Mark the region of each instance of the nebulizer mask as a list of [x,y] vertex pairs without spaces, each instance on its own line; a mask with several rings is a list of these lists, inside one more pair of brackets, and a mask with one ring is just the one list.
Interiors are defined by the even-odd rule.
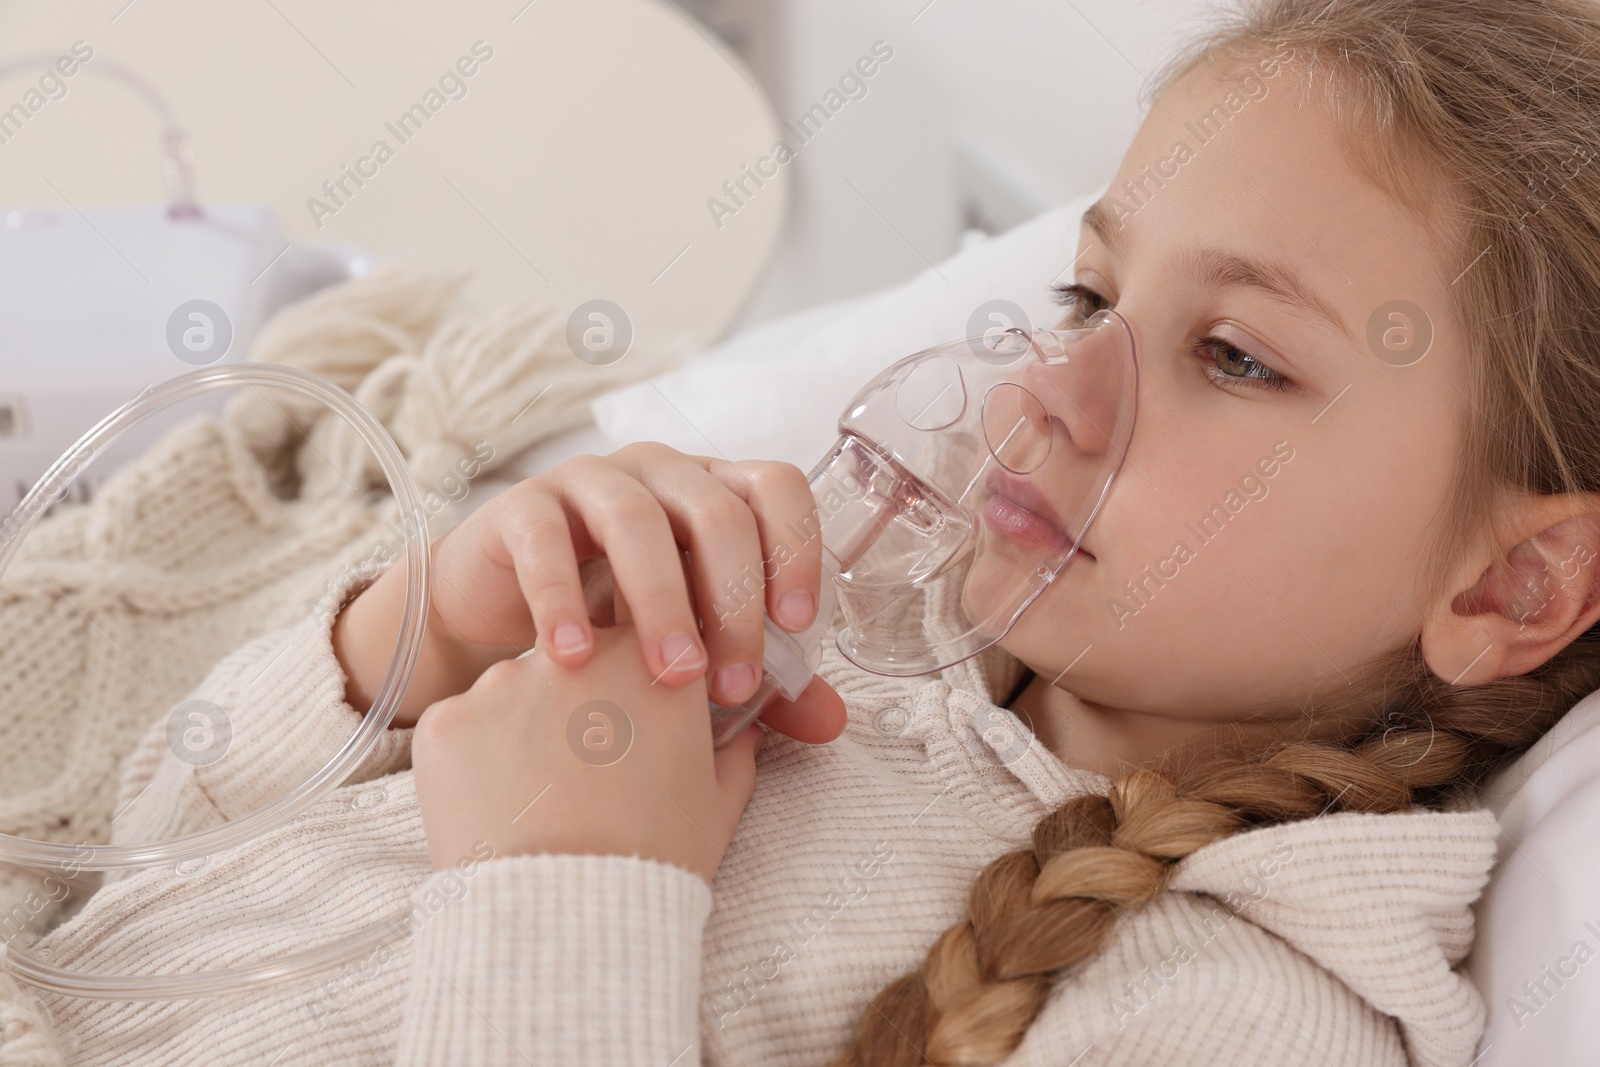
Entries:
[[723,744],[756,718],[775,695],[796,700],[820,663],[823,639],[839,610],[843,617],[835,638],[839,651],[859,668],[890,677],[935,673],[969,658],[1003,638],[1021,614],[1074,559],[1122,464],[1134,425],[1138,368],[1132,331],[1120,314],[1107,308],[1071,329],[1001,329],[925,349],[890,366],[862,388],[840,417],[838,441],[810,473],[824,568],[818,615],[808,630],[794,635],[765,620],[763,684],[751,700],[737,707],[712,706],[717,742]]
[[[1132,432],[1137,373],[1132,333],[1120,315],[1106,310],[1074,329],[1010,329],[942,344],[902,359],[866,384],[840,417],[840,437],[811,473],[825,570],[817,619],[805,633],[789,634],[766,620],[763,685],[754,699],[739,707],[710,706],[715,744],[730,741],[776,694],[795,699],[819,664],[823,638],[842,611],[835,639],[844,656],[866,670],[899,677],[933,672],[960,662],[999,640],[1023,611],[1074,558],[1121,464]],[[255,915],[250,900],[230,897],[224,872],[231,850],[274,834],[286,834],[344,797],[337,791],[380,743],[418,664],[428,609],[429,509],[404,457],[382,424],[344,391],[293,367],[246,363],[194,372],[147,391],[100,422],[45,474],[0,529],[0,574],[13,562],[20,542],[114,439],[158,413],[213,390],[240,388],[276,398],[259,408],[289,415],[298,428],[319,403],[339,415],[351,432],[338,439],[344,452],[364,441],[375,484],[349,503],[350,529],[366,529],[373,500],[388,510],[395,543],[383,558],[407,571],[406,596],[390,667],[370,708],[322,768],[303,781],[272,778],[271,737],[249,737],[250,721],[229,721],[230,708],[185,701],[146,740],[144,755],[184,774],[227,773],[260,782],[260,805],[200,832],[168,834],[157,795],[120,799],[114,820],[140,818],[140,804],[156,804],[143,836],[112,833],[116,843],[73,842],[42,828],[34,837],[0,833],[0,861],[61,880],[165,866],[175,879],[213,877],[220,907],[240,909],[239,923],[269,923],[276,943],[304,947],[197,973],[104,974],[88,956],[63,960],[9,941],[0,964],[12,977],[61,995],[124,1001],[197,999],[289,981],[318,981],[408,937],[411,918],[406,910],[353,931],[326,927],[315,908]],[[339,605],[296,626],[251,684],[271,685],[270,672],[291,671],[328,638],[319,628]],[[339,884],[339,850],[307,849],[296,876],[301,885]],[[326,461],[331,439],[311,436],[300,451],[304,463]],[[360,810],[386,803],[382,787],[364,789],[348,804]],[[227,553],[226,546],[197,545],[190,567]]]

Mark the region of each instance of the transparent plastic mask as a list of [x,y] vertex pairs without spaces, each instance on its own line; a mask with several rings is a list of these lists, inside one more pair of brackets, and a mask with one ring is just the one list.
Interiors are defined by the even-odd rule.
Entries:
[[837,637],[840,652],[863,669],[890,676],[920,675],[950,667],[995,643],[1077,554],[1126,455],[1134,424],[1137,378],[1134,338],[1127,322],[1114,311],[1105,309],[1074,330],[1020,329],[935,346],[892,365],[863,389],[840,418],[840,440],[812,473],[824,545],[838,563],[837,594],[846,620]]

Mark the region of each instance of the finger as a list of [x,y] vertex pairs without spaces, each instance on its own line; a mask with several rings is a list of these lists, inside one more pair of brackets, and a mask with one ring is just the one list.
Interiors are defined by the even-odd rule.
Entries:
[[626,601],[645,659],[656,680],[673,686],[703,675],[708,662],[681,565],[681,550],[669,516],[652,491],[629,473],[598,457],[579,457],[563,465],[563,475],[554,481],[558,496],[571,515],[576,516],[593,547],[608,558],[616,590]]
[[760,716],[760,721],[780,733],[806,744],[822,744],[834,740],[844,731],[847,721],[847,711],[843,700],[831,686],[820,677],[814,677],[795,702],[789,701],[777,694]]
[[705,458],[686,456],[663,446],[653,450],[640,449],[628,456],[618,456],[662,504],[679,542],[688,548],[687,573],[703,628],[701,635],[709,656],[709,687],[712,700],[733,706],[751,698],[762,676],[764,608],[761,544],[756,519],[749,506],[706,470]]
[[756,519],[764,564],[765,610],[785,631],[802,632],[815,618],[821,574],[822,547],[815,498],[804,473],[795,465],[773,461],[742,461],[736,464],[721,460],[711,460],[707,469],[749,505]]
[[764,734],[759,724],[751,723],[726,745],[714,751],[714,761],[718,787],[734,812],[733,825],[737,824],[754,791],[756,783],[756,756],[764,741]]
[[[631,624],[633,620],[633,615],[620,588],[610,587],[608,594],[610,601],[611,612],[615,625]],[[689,565],[685,553],[680,553],[680,562],[685,571],[685,585],[688,586],[691,580],[688,570]]]
[[592,633],[582,589],[569,521],[563,508],[544,487],[531,480],[520,483],[501,495],[495,530],[515,572],[518,585],[532,617],[536,641],[551,659],[566,666],[576,666],[587,660],[593,646]]

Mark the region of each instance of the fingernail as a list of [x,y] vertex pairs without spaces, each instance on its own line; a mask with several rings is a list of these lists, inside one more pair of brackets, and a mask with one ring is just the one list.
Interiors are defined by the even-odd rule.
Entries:
[[777,606],[779,621],[791,629],[799,630],[812,623],[816,610],[816,598],[808,592],[796,590],[788,593],[781,597]]
[[733,704],[747,699],[753,691],[755,679],[754,667],[749,664],[736,664],[719,669],[714,676],[714,687],[719,695],[720,700],[728,704]]
[[704,654],[700,652],[698,644],[691,635],[679,632],[668,637],[661,643],[661,652],[665,666],[663,671],[683,670],[694,668],[703,668],[705,664]]
[[553,632],[553,642],[556,649],[563,652],[572,652],[580,650],[587,645],[588,641],[585,631],[580,625],[570,621],[559,624]]

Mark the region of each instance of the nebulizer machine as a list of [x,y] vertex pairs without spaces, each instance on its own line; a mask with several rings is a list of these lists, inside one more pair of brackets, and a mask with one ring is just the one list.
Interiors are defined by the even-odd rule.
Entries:
[[[839,439],[810,473],[825,570],[817,619],[807,631],[792,635],[766,620],[763,682],[754,699],[739,707],[710,706],[715,743],[721,746],[751,722],[776,695],[798,698],[820,662],[823,640],[836,620],[834,639],[843,655],[865,670],[892,676],[926,675],[963,661],[998,641],[1075,557],[1122,464],[1133,429],[1137,376],[1133,333],[1120,315],[1109,309],[1070,329],[1011,328],[936,346],[899,360],[864,386],[839,417]],[[53,465],[0,527],[0,573],[10,563],[25,536],[112,440],[160,412],[214,389],[269,388],[333,409],[369,447],[385,478],[405,544],[397,564],[406,567],[407,592],[391,665],[362,724],[320,771],[258,810],[203,831],[137,843],[72,844],[0,834],[0,862],[40,871],[120,872],[197,863],[292,821],[346,782],[388,729],[418,663],[429,601],[428,518],[401,451],[376,419],[343,390],[296,368],[243,362],[192,372],[146,392],[102,420]],[[107,975],[64,966],[13,944],[2,958],[12,977],[61,995],[128,1001],[191,999],[240,992],[349,965],[405,934],[404,913],[273,958],[204,972]]]

